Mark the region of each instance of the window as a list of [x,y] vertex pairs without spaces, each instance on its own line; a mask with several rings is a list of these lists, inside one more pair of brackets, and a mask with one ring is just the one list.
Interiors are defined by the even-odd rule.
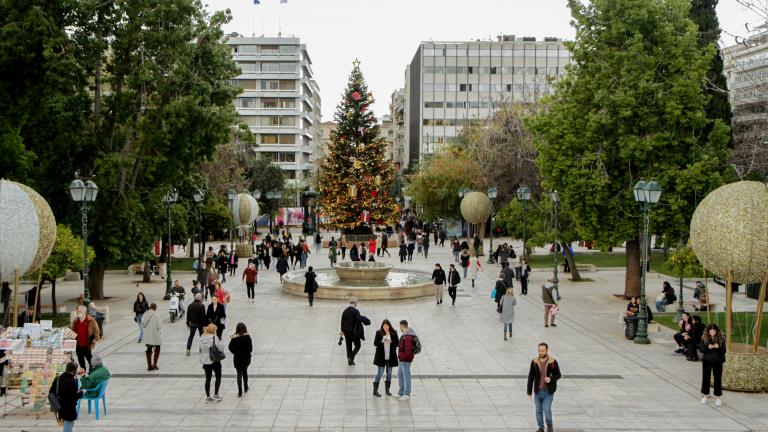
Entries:
[[277,45],[261,45],[260,52],[263,54],[268,54],[266,55],[273,54],[278,54],[279,52],[280,47]]
[[278,144],[278,135],[276,134],[261,134],[260,137],[261,144]]
[[236,85],[244,90],[256,90],[257,88],[257,84],[259,80],[247,79],[239,79],[241,80],[236,80]]
[[296,88],[296,81],[294,80],[280,80],[279,83],[279,89],[282,90],[295,90]]
[[497,67],[491,67],[490,70],[490,74],[497,74]]
[[295,163],[295,153],[291,152],[266,152],[261,155],[266,158],[275,163]]
[[472,74],[474,73],[474,69],[473,66],[468,66],[467,68],[467,72],[468,74]]
[[237,53],[248,54],[256,54],[258,51],[258,45],[241,45],[237,46]]
[[426,107],[424,108],[442,108],[443,106],[443,102],[425,102],[424,106]]
[[296,126],[296,116],[261,116],[260,125],[266,127],[275,127]]
[[280,45],[279,50],[280,54],[295,54],[298,50],[298,46],[294,45]]
[[283,171],[285,179],[296,179],[296,171],[294,170],[285,170]]
[[459,87],[459,91],[462,92],[466,92],[467,90],[467,84],[460,84]]
[[282,144],[295,144],[295,135],[291,134],[282,134],[280,135],[279,136],[279,143]]
[[278,98],[263,98],[261,107],[264,108],[274,108],[274,109],[278,108],[279,100]]
[[255,62],[239,62],[239,64],[238,65],[243,73],[252,73],[257,72],[257,63]]
[[260,88],[263,90],[279,90],[280,85],[280,81],[274,80],[263,80],[262,79]]
[[297,72],[297,63],[295,62],[281,62],[279,65],[279,71],[282,73],[293,73]]
[[258,98],[248,97],[240,97],[242,98],[237,98],[237,106],[240,108],[257,108]]

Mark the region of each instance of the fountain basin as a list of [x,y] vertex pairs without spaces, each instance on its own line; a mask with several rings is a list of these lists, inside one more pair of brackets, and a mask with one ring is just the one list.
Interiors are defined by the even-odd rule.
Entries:
[[392,265],[380,262],[364,261],[344,261],[337,264],[334,268],[336,273],[341,280],[346,281],[384,281],[393,267]]
[[[341,279],[337,273],[337,268],[323,268],[314,270],[317,276],[318,289],[314,298],[325,299],[346,300],[353,295],[361,300],[385,300],[408,299],[434,296],[434,285],[431,279],[431,273],[419,271],[393,268],[389,265],[388,274],[381,280],[353,280]],[[288,272],[284,277],[283,289],[287,293],[299,296],[304,296],[305,270]]]

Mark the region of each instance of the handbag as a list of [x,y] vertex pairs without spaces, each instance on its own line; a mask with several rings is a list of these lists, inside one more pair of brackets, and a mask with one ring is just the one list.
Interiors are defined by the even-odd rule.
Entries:
[[52,393],[48,393],[47,397],[50,407],[50,412],[58,412],[61,408],[61,404],[58,397],[59,385],[59,376],[56,379],[56,391]]
[[226,358],[226,354],[220,350],[218,348],[215,344],[215,341],[214,344],[210,347],[209,352],[209,354],[211,361],[221,361],[225,359]]
[[490,298],[495,299],[497,292],[495,287],[491,290],[490,294]]

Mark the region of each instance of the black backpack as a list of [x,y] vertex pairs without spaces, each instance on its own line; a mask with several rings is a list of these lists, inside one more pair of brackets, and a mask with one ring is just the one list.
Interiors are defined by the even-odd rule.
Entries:
[[61,408],[61,404],[58,396],[59,386],[59,377],[55,378],[56,384],[56,388],[55,392],[50,392],[47,397],[50,407],[50,412],[58,412]]

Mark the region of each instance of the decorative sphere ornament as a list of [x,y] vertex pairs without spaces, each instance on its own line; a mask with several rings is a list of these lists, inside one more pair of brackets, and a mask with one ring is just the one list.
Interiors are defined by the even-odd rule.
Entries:
[[472,192],[466,195],[465,195],[460,204],[460,210],[462,215],[466,221],[475,224],[483,223],[486,222],[492,211],[492,204],[487,195],[481,192]]
[[733,270],[735,282],[744,284],[761,282],[768,266],[768,185],[755,181],[740,181],[723,186],[709,193],[699,205],[692,216],[690,234],[691,245],[699,260],[706,269],[725,279],[729,270]]
[[353,167],[356,169],[358,169],[362,168],[362,162],[359,160],[355,160],[353,163]]
[[233,222],[235,226],[248,225],[252,223],[258,216],[259,212],[259,206],[257,200],[249,194],[241,193],[235,196],[232,205]]
[[361,94],[358,92],[356,91],[352,93],[352,96],[353,100],[358,101],[361,99]]
[[37,192],[25,185],[11,181],[0,180],[0,281],[12,281],[15,277],[15,270],[19,271],[20,276],[40,269],[48,259],[55,243],[56,233],[56,223],[55,218],[48,204]]

